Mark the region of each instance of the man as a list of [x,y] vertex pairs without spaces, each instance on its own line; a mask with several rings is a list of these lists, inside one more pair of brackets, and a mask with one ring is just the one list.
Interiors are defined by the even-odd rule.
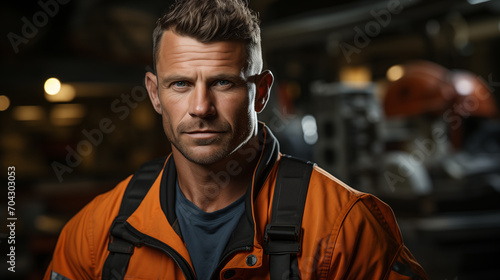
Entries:
[[[140,204],[126,220],[122,233],[138,240],[131,256],[126,269],[125,279],[269,279],[269,256],[264,251],[264,231],[269,221],[277,171],[282,160],[278,143],[268,128],[257,120],[257,114],[263,110],[268,100],[274,76],[268,71],[263,71],[258,19],[241,0],[179,0],[161,17],[153,34],[155,73],[146,73],[145,82],[154,109],[162,116],[164,129],[172,148],[172,154],[167,159],[162,170]],[[296,257],[295,272],[303,279],[426,279],[425,273],[404,245],[391,209],[373,196],[361,193],[347,186],[315,165],[311,175],[303,215],[301,253]],[[96,198],[67,223],[61,234],[45,279],[101,279],[108,254],[110,227],[118,213],[124,192],[131,178],[129,177],[114,189]]]

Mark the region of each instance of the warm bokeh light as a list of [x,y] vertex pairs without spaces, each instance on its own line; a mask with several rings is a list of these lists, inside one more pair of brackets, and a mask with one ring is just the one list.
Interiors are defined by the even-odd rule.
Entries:
[[54,95],[58,94],[61,89],[61,85],[60,81],[56,78],[51,78],[47,79],[44,85],[44,88],[45,92],[49,95]]
[[364,66],[357,66],[355,67],[342,67],[340,70],[340,81],[344,83],[355,84],[363,85],[372,81],[372,74],[370,69],[368,67]]
[[386,76],[388,80],[392,82],[397,80],[401,78],[404,74],[404,70],[403,66],[399,65],[394,65],[387,70]]
[[63,126],[74,125],[80,123],[85,115],[86,111],[84,106],[80,104],[62,104],[58,105],[55,105],[52,109],[50,113],[50,119],[53,124],[59,126]]
[[51,95],[47,93],[45,95],[46,100],[50,102],[67,102],[71,101],[75,98],[76,94],[76,90],[75,89],[72,85],[63,83],[61,86],[60,90],[57,94],[53,95]]
[[0,111],[4,111],[8,109],[10,105],[10,100],[7,96],[3,95],[0,95]]
[[44,119],[45,113],[44,109],[40,106],[19,106],[13,108],[13,117],[15,120],[22,121],[38,121]]

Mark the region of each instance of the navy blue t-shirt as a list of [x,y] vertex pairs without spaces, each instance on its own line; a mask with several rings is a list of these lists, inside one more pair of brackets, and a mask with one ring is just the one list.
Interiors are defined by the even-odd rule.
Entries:
[[245,200],[243,196],[228,206],[215,212],[208,213],[202,210],[186,198],[180,190],[178,183],[176,183],[176,201],[175,208],[176,214],[183,238],[194,266],[195,272],[198,279],[202,280],[209,279],[216,268],[230,236],[245,210]]

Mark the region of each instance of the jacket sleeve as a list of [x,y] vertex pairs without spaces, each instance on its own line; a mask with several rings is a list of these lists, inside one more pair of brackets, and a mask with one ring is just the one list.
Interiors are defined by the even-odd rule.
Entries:
[[337,238],[330,265],[329,279],[404,279],[428,279],[426,273],[403,243],[402,236],[391,208],[387,205],[372,195],[362,195],[345,216]]
[[100,279],[102,269],[102,265],[108,253],[107,248],[109,229],[119,209],[123,193],[131,177],[131,176],[110,191],[98,196],[75,215],[64,227],[59,236],[53,256],[43,280],[75,280]]
[[85,207],[67,223],[61,232],[54,252],[52,260],[45,274],[44,280],[57,280],[96,279],[93,272],[95,267],[94,242],[91,231],[93,222],[91,218],[93,213],[93,202]]

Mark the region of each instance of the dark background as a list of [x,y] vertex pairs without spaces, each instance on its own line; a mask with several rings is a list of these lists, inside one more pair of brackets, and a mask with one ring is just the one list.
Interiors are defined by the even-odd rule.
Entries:
[[[272,100],[261,117],[280,139],[283,152],[314,161],[355,188],[377,194],[393,208],[408,246],[433,279],[499,279],[500,227],[500,129],[498,117],[500,74],[500,1],[394,0],[375,1],[289,0],[256,0],[249,3],[261,15],[264,58],[266,65],[276,76]],[[8,272],[6,239],[0,245],[0,279],[40,279],[50,259],[59,231],[64,223],[97,194],[104,192],[129,175],[142,163],[170,151],[158,116],[151,107],[143,85],[144,72],[151,67],[151,35],[155,21],[170,1],[43,0],[39,1],[3,1],[0,7],[0,163],[3,191],[0,195],[0,220],[8,224],[7,167],[16,166],[16,273]],[[74,90],[75,98],[62,102],[49,102],[44,93],[44,81],[54,76]],[[387,70],[395,65],[419,69],[409,80],[401,79],[399,88],[387,78]],[[462,89],[456,73],[464,73],[474,81],[472,91],[485,93],[477,97],[457,94]],[[453,98],[443,99],[451,90]],[[0,233],[10,233],[4,226]]]

